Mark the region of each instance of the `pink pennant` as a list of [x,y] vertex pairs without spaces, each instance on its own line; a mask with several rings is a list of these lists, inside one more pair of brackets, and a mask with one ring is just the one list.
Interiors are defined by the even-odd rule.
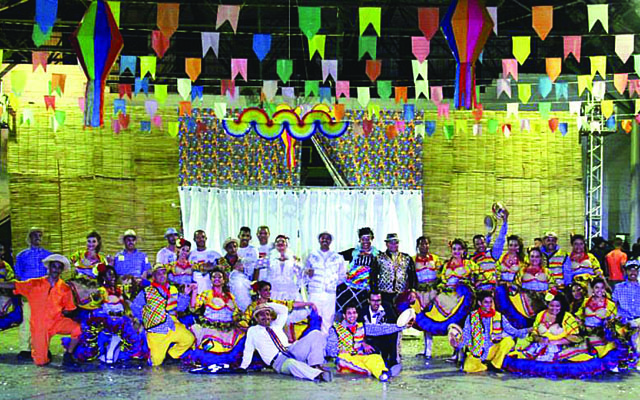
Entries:
[[47,111],[50,108],[54,110],[55,110],[55,96],[49,95],[45,95],[44,97],[44,101]]
[[640,114],[639,114],[635,116],[636,123],[640,124]]
[[42,67],[45,73],[47,69],[48,57],[49,52],[44,51],[34,51],[33,53],[32,51],[32,56],[33,72],[35,72],[36,71],[38,66],[42,66]]
[[231,59],[231,71],[232,69],[231,78],[233,81],[239,73],[242,76],[245,81],[247,81],[247,59]]
[[442,103],[438,105],[438,117],[442,118],[443,117],[447,119],[449,118],[449,115],[450,107],[449,103],[446,103],[442,104]]
[[162,123],[162,117],[159,115],[155,115],[151,120],[153,124],[157,127],[161,127]]
[[79,97],[78,100],[78,105],[81,111],[84,113],[85,109],[85,97]]
[[443,98],[442,86],[434,86],[430,87],[430,97],[434,104],[438,105],[442,102]]
[[578,63],[580,62],[581,54],[581,36],[564,36],[564,59],[566,60],[569,54],[573,54]]
[[118,119],[113,119],[112,122],[112,129],[114,133],[119,134],[121,130],[121,128],[120,123]]
[[364,119],[362,122],[362,126],[364,135],[367,136],[371,133],[373,129],[373,125],[374,125],[372,120]]
[[518,61],[515,59],[503,59],[502,61],[503,73],[503,78],[506,79],[510,74],[516,82],[517,80],[518,82]]
[[350,82],[348,81],[337,81],[336,84],[336,98],[340,98],[341,95],[348,99],[350,98]]
[[640,80],[636,79],[632,80],[628,80],[628,84],[629,96],[633,98],[633,94],[640,95]]
[[430,52],[430,41],[424,37],[412,37],[412,51],[415,57],[422,63],[428,56]]
[[618,73],[614,74],[614,85],[619,94],[623,95],[627,87],[628,81],[628,73]]
[[395,122],[396,130],[397,128],[398,132],[404,133],[406,128],[406,125],[404,120],[399,120]]
[[170,38],[166,37],[162,32],[158,30],[154,30],[152,33],[152,47],[160,60],[161,60],[170,46]]
[[226,21],[228,21],[233,29],[234,33],[237,33],[237,28],[240,6],[238,5],[219,5],[217,12],[216,25],[216,29],[219,29],[222,24]]

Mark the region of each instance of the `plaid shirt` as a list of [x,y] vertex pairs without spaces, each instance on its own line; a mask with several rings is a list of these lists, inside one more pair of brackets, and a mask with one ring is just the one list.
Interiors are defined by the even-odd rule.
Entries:
[[624,323],[640,317],[640,283],[627,281],[617,284],[614,288],[613,295],[612,297],[618,308],[618,315]]
[[127,275],[131,275],[135,277],[141,277],[144,272],[151,269],[147,255],[143,252],[134,249],[134,251],[130,253],[124,250],[117,253],[115,257],[114,268],[119,276]]
[[17,280],[24,281],[30,279],[44,277],[47,273],[47,269],[41,261],[53,253],[43,248],[30,248],[22,251],[17,255],[14,270]]

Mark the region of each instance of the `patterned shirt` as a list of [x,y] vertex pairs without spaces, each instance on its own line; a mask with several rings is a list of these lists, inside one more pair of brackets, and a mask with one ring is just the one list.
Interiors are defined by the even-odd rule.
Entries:
[[115,256],[114,268],[119,276],[128,275],[136,277],[141,277],[145,271],[149,271],[151,267],[149,263],[147,255],[143,252],[134,249],[133,253],[125,250],[118,252]]
[[[483,349],[482,360],[486,359],[490,349],[494,344],[491,339],[492,338],[493,318],[489,317],[481,318],[482,322],[483,334],[485,339]],[[518,329],[513,327],[505,316],[501,316],[500,320],[502,331],[507,335],[513,337],[524,338],[528,335],[528,328]],[[469,314],[466,319],[463,331],[463,341],[461,345],[463,347],[471,345],[472,338],[471,317]]]
[[47,269],[41,261],[53,253],[43,248],[35,248],[30,248],[22,251],[17,255],[14,270],[17,280],[25,281],[29,279],[44,277],[47,273]]
[[[358,325],[363,325],[364,330],[361,332],[365,337],[390,335],[402,331],[405,327],[399,327],[395,324],[385,323],[380,323],[374,324],[365,322],[364,324],[358,322]],[[326,354],[331,357],[337,357],[340,351],[340,342],[338,333],[334,325],[330,331],[327,339]],[[349,325],[343,320],[340,324],[346,328]]]
[[304,274],[309,293],[335,293],[337,285],[345,280],[346,272],[346,263],[343,257],[335,251],[327,250],[329,251],[315,250],[309,256],[306,262],[305,271],[313,270],[313,276],[309,278],[307,274]]
[[640,283],[627,280],[626,281],[618,284],[614,287],[613,296],[612,295],[613,301],[618,305],[618,315],[624,323],[640,317]]
[[[148,332],[155,333],[165,334],[171,331],[175,330],[175,324],[173,318],[176,312],[182,312],[188,308],[190,300],[189,296],[177,292],[174,286],[170,286],[171,299],[169,301],[175,300],[177,304],[176,306],[171,308],[167,307],[167,312],[170,316],[166,318],[165,322],[148,330]],[[143,308],[147,303],[145,290],[141,290],[135,299],[131,304],[130,308],[132,313],[139,321],[143,321]]]

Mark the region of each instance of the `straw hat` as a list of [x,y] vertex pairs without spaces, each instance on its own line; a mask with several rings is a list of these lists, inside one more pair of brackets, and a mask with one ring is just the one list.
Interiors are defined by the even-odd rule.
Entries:
[[52,262],[58,262],[62,264],[63,264],[65,270],[70,268],[70,262],[65,256],[58,254],[51,254],[43,260],[43,265],[44,263],[45,267],[49,268],[49,264]]
[[234,243],[236,243],[237,246],[239,246],[239,242],[238,239],[232,237],[228,237],[223,243],[223,247],[222,248],[226,250],[226,248],[229,244]]
[[268,303],[264,303],[257,306],[254,310],[251,317],[255,319],[257,315],[261,312],[265,311],[269,311],[271,314],[272,318],[275,318],[277,315],[275,311]]
[[41,232],[44,236],[44,229],[40,227],[31,227],[28,232],[26,237],[26,241],[27,245],[30,245],[31,243],[30,237],[33,232]]

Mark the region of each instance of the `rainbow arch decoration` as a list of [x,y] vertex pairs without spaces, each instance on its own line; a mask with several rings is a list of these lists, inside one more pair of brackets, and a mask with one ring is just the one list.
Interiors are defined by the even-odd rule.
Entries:
[[318,132],[329,138],[337,138],[345,134],[349,126],[349,121],[334,121],[330,114],[323,109],[315,108],[307,112],[301,117],[295,110],[287,109],[281,109],[275,112],[271,118],[262,108],[247,108],[234,120],[222,120],[221,123],[223,128],[228,135],[236,137],[241,137],[253,131],[263,138],[269,140],[275,140],[281,137],[285,132],[296,140],[304,140],[308,139]]

